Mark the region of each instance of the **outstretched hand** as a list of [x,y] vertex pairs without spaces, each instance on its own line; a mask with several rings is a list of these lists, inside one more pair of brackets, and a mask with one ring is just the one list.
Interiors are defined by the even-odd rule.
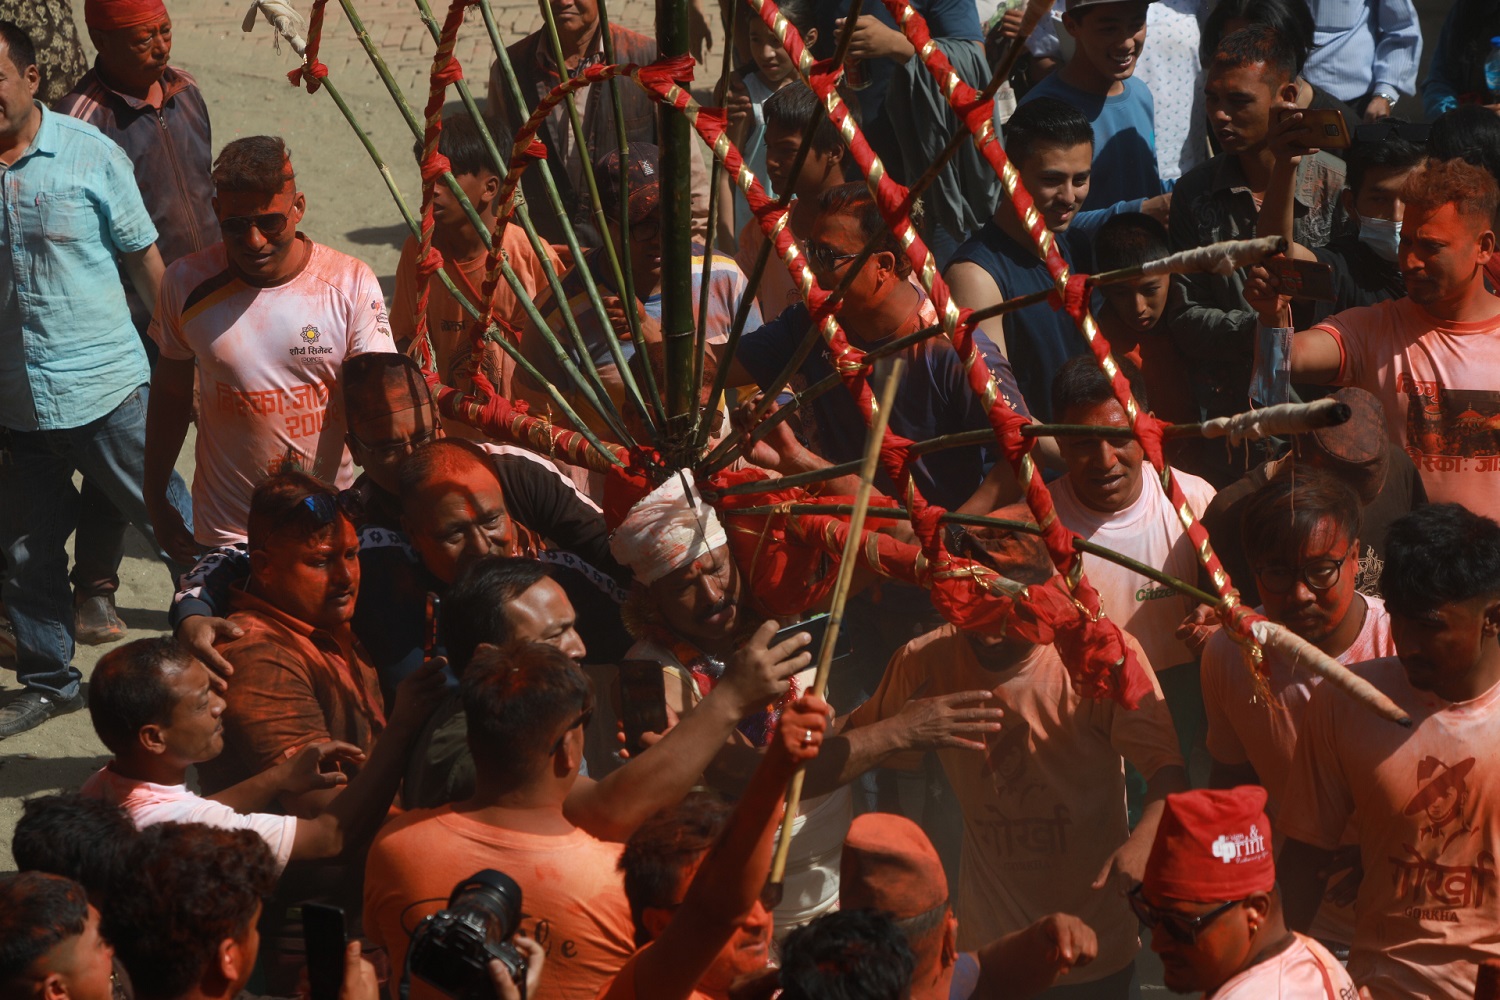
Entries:
[[1090,963],[1098,955],[1098,940],[1094,930],[1079,918],[1070,914],[1056,913],[1045,916],[1027,928],[1037,941],[1037,951],[1053,969],[1054,977]]
[[993,692],[986,690],[974,690],[908,701],[897,714],[904,727],[904,736],[908,749],[923,751],[951,749],[985,750],[984,733],[1000,732],[1005,710],[998,707],[984,707],[977,704],[993,697]]
[[282,786],[283,794],[294,796],[313,791],[320,791],[346,784],[349,776],[337,769],[323,771],[324,762],[336,765],[346,764],[363,764],[367,755],[357,746],[343,741],[324,741],[303,746],[287,763]]
[[1249,307],[1258,314],[1261,324],[1270,327],[1290,326],[1290,297],[1281,294],[1280,282],[1266,267],[1258,265],[1249,269],[1242,295]]

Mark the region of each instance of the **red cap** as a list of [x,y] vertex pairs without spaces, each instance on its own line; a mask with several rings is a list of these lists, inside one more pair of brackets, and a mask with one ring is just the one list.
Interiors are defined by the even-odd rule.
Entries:
[[1151,898],[1207,903],[1239,899],[1272,889],[1275,882],[1271,827],[1264,810],[1268,795],[1263,787],[1246,785],[1229,790],[1196,790],[1167,796],[1163,813],[1146,866],[1142,887]]
[[85,0],[84,10],[87,27],[97,30],[108,31],[159,23],[168,16],[163,0]]
[[899,815],[869,812],[855,818],[845,839],[840,868],[840,909],[870,908],[887,912],[898,920],[925,914],[948,901],[948,886],[941,862],[929,839],[915,823]]

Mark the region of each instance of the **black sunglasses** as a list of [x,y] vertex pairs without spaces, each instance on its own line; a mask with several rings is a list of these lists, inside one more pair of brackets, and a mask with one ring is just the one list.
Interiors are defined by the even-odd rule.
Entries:
[[1137,885],[1127,896],[1131,908],[1140,922],[1154,931],[1158,929],[1164,931],[1177,942],[1189,946],[1194,945],[1198,937],[1207,926],[1233,908],[1245,902],[1245,898],[1227,901],[1209,912],[1193,917],[1156,908],[1144,899],[1142,885]]
[[363,518],[363,505],[352,489],[341,491],[336,494],[317,493],[306,496],[299,505],[310,512],[316,527],[323,527],[333,522],[341,514],[354,524]]
[[1356,125],[1353,134],[1354,142],[1362,144],[1384,142],[1394,138],[1399,138],[1416,145],[1426,145],[1430,132],[1430,124],[1384,121]]
[[284,232],[290,222],[288,214],[280,213],[265,213],[251,216],[233,217],[221,220],[219,224],[222,232],[226,235],[240,237],[247,235],[252,227],[269,239],[274,239]]
[[804,244],[804,252],[810,263],[815,270],[825,273],[833,271],[840,263],[857,258],[859,253],[840,254],[836,249],[825,244],[809,241]]

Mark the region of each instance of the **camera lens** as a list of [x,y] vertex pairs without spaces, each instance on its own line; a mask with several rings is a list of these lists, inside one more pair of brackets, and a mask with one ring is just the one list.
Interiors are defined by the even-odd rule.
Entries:
[[449,904],[450,909],[471,911],[484,916],[488,940],[493,943],[507,942],[520,927],[522,912],[522,889],[512,878],[499,871],[488,869],[476,874],[455,888]]

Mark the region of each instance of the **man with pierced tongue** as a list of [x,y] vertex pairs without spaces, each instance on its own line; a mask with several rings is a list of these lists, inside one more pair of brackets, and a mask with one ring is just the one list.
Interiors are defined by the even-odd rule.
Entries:
[[1272,830],[1264,811],[1267,795],[1263,788],[1248,785],[1226,790],[1198,790],[1169,795],[1141,884],[1129,897],[1136,914],[1152,931],[1152,948],[1162,959],[1165,985],[1176,993],[1198,992],[1213,1000],[1257,1000],[1271,996],[1288,1000],[1354,1000],[1357,988],[1338,961],[1316,941],[1286,928],[1271,850]]

